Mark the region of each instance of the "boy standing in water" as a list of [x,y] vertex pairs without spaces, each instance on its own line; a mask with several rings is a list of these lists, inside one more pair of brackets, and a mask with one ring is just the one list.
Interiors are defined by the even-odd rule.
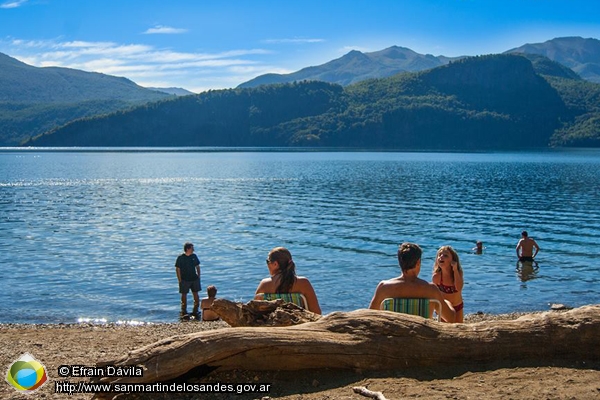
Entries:
[[[522,231],[522,237],[519,241],[516,248],[516,253],[520,261],[533,261],[539,250],[539,246],[534,239],[528,237],[527,231]],[[532,251],[535,247],[535,253]]]
[[200,262],[194,251],[194,245],[187,241],[184,245],[184,253],[178,256],[175,265],[179,286],[179,292],[181,295],[181,310],[180,315],[183,317],[187,315],[187,294],[191,288],[194,300],[192,315],[197,317],[199,306],[199,298],[198,293],[201,289],[200,280]]

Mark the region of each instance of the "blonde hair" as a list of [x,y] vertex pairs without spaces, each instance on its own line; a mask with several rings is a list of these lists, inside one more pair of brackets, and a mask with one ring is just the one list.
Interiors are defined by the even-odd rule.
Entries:
[[447,245],[446,245],[439,248],[436,254],[436,256],[434,260],[433,269],[433,274],[437,273],[441,271],[441,267],[438,265],[438,261],[437,261],[439,256],[441,252],[447,251],[451,254],[452,258],[452,262],[453,261],[457,263],[457,268],[460,273],[462,273],[462,268],[460,262],[460,260],[458,254],[451,246]]

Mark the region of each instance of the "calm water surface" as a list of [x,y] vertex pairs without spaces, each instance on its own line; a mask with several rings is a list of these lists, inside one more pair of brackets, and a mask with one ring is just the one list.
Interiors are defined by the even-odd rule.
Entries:
[[[250,301],[259,281],[268,274],[264,260],[271,247],[284,246],[292,251],[299,273],[312,279],[324,313],[367,307],[377,282],[399,275],[396,254],[398,244],[404,241],[418,242],[424,249],[421,277],[429,279],[436,249],[448,243],[458,250],[465,273],[465,313],[546,310],[553,301],[575,306],[600,302],[600,150],[579,150],[532,153],[443,153],[164,151],[20,151],[0,149],[0,323],[75,322],[79,320],[169,322],[177,320],[179,301],[174,263],[185,241],[193,241],[202,264],[202,285],[216,284],[219,296],[238,301]],[[523,228],[541,245],[537,268],[522,268],[516,264],[515,246]],[[477,239],[485,242],[484,255],[470,253]]]

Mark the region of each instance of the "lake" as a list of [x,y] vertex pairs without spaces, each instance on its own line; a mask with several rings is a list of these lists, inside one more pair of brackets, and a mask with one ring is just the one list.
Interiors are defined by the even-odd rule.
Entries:
[[[61,149],[0,149],[0,323],[142,322],[172,322],[178,319],[179,301],[174,263],[185,241],[192,241],[202,264],[202,286],[216,285],[219,297],[245,302],[251,299],[260,280],[269,274],[264,261],[271,247],[286,246],[294,256],[298,273],[311,279],[324,313],[367,308],[378,281],[400,275],[396,255],[398,243],[409,241],[420,244],[424,250],[421,277],[430,281],[434,255],[441,245],[451,244],[459,253],[465,276],[465,314],[547,310],[549,303],[562,303],[573,307],[600,302],[600,150],[567,150],[502,153],[469,153],[294,151],[219,149]],[[536,268],[519,266],[514,249],[523,229],[541,245]],[[477,239],[485,243],[484,255],[471,253]]]

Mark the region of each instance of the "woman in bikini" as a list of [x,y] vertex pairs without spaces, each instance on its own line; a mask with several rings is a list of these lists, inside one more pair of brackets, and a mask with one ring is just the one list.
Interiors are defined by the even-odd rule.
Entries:
[[[256,294],[263,293],[302,293],[306,299],[309,311],[317,314],[321,314],[321,309],[314,290],[310,282],[307,278],[296,275],[295,266],[291,253],[285,247],[276,247],[270,251],[266,260],[267,266],[269,270],[270,277],[263,279],[256,290]],[[255,296],[257,300],[261,296]]]
[[447,300],[452,304],[456,312],[456,322],[463,323],[463,309],[464,305],[462,295],[462,291],[464,283],[463,278],[463,272],[458,255],[454,249],[450,246],[442,246],[437,252],[433,267],[433,274],[432,279],[433,283],[437,285],[443,296]]

